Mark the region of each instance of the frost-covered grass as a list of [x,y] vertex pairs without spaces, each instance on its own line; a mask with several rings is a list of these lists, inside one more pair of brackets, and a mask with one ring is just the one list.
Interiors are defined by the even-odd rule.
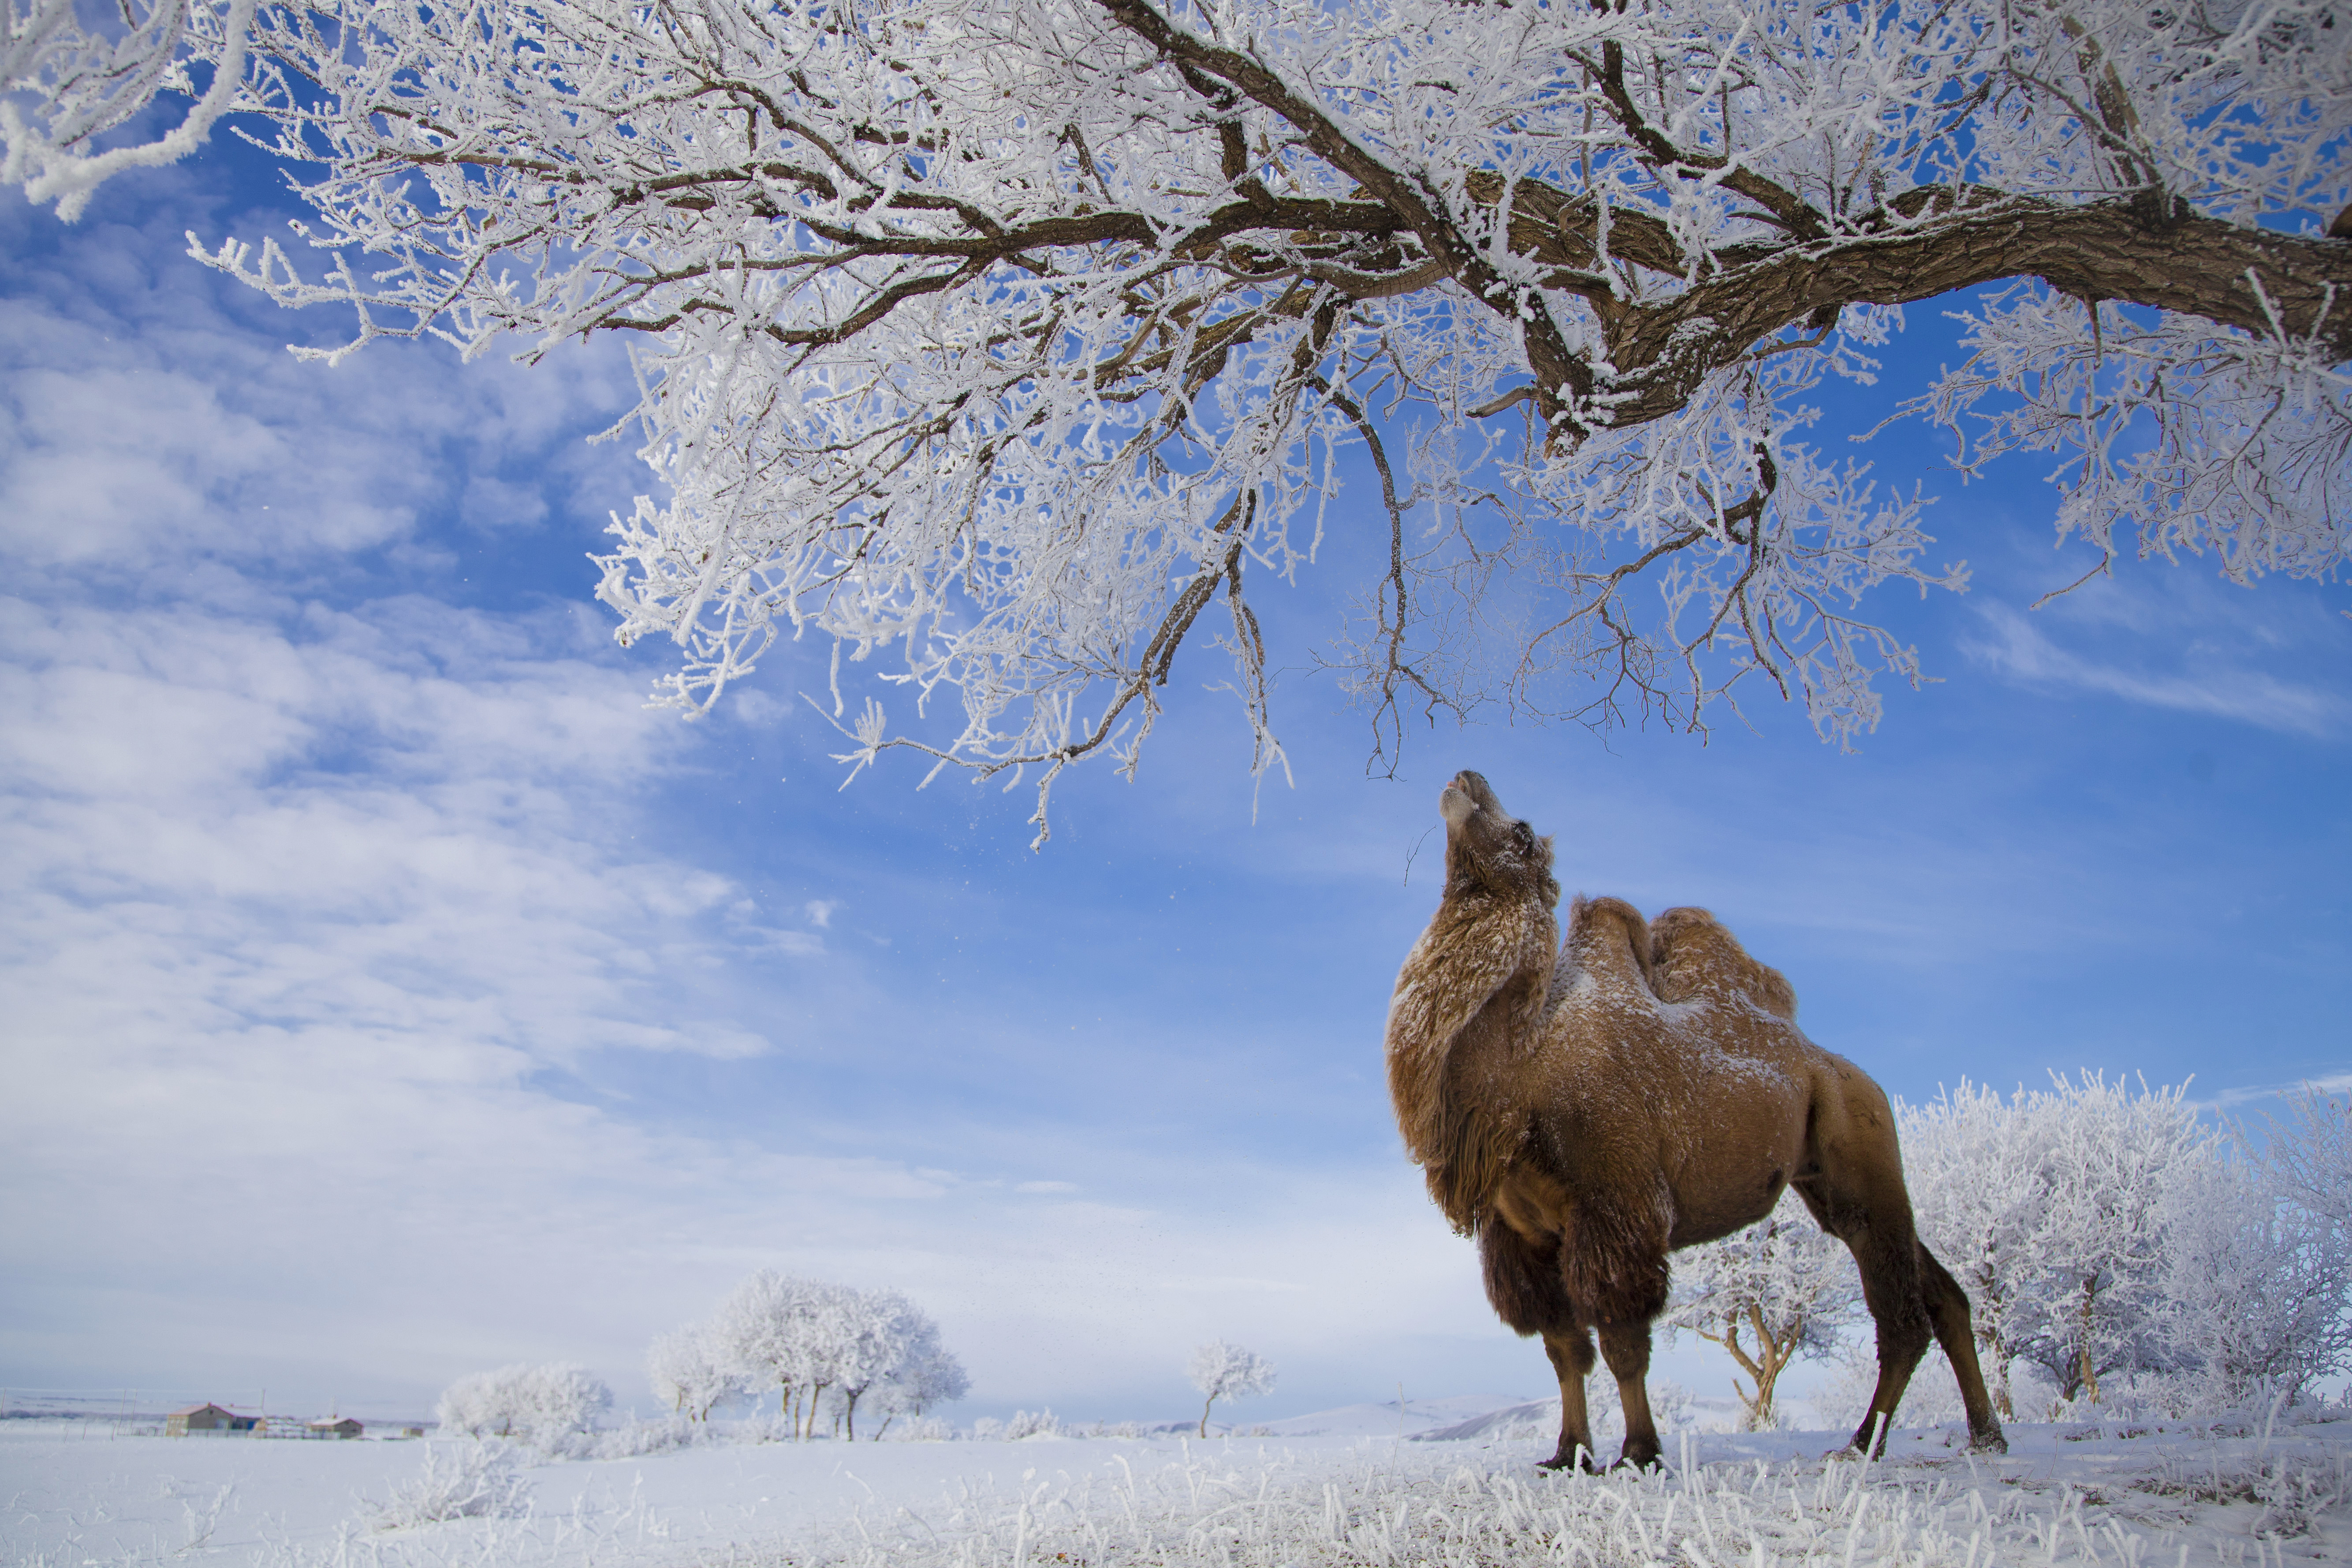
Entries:
[[362,1500],[362,1510],[371,1527],[379,1531],[425,1526],[471,1518],[514,1518],[530,1514],[532,1487],[520,1473],[519,1452],[492,1440],[436,1446],[427,1449],[422,1475],[393,1487],[384,1500]]
[[1997,1563],[2074,1565],[2340,1560],[2352,1541],[2351,1426],[2266,1439],[2147,1432],[2139,1439],[2028,1431],[2015,1457],[1988,1461],[1916,1439],[1889,1464],[1826,1458],[1820,1435],[1785,1435],[1780,1441],[1685,1437],[1671,1471],[1560,1477],[1533,1468],[1549,1446],[1378,1445],[1322,1468],[1271,1455],[1206,1451],[1152,1470],[1128,1462],[1080,1480],[1026,1473],[1019,1488],[971,1489],[940,1514],[903,1510],[838,1528],[811,1549],[750,1556],[749,1563],[863,1568],[1056,1568],[1060,1564],[1197,1565],[1203,1568],[1402,1568],[1409,1563],[1465,1568],[1822,1563],[1982,1568]]
[[[427,1466],[457,1463],[465,1450],[440,1445],[191,1443],[143,1438],[107,1444],[0,1445],[0,1564],[21,1568],[200,1562],[236,1568],[1773,1568],[1801,1563],[1850,1568],[2162,1568],[2200,1563],[2254,1568],[2352,1560],[2352,1419],[2265,1429],[2261,1420],[2219,1426],[2015,1426],[2010,1456],[1971,1459],[1949,1429],[1898,1433],[1885,1461],[1826,1459],[1827,1434],[1685,1435],[1664,1475],[1557,1476],[1534,1468],[1548,1445],[1327,1438],[697,1447],[626,1461],[572,1461],[524,1470],[520,1513],[383,1528],[383,1501]],[[196,1477],[197,1461],[244,1468]]]

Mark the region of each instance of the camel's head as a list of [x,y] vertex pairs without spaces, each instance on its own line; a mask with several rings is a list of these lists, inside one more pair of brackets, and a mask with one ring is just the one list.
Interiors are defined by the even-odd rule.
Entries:
[[1440,806],[1447,829],[1447,896],[1484,895],[1498,898],[1536,898],[1548,909],[1557,904],[1560,889],[1551,875],[1552,842],[1549,837],[1538,837],[1527,823],[1509,816],[1482,774],[1466,770],[1457,774],[1441,793]]

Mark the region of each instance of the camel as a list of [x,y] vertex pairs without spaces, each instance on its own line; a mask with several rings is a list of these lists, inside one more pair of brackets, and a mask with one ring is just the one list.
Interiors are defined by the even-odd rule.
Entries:
[[1813,1044],[1796,1026],[1793,990],[1704,910],[1679,907],[1649,921],[1619,898],[1575,899],[1560,945],[1551,841],[1508,815],[1483,776],[1465,771],[1442,791],[1447,878],[1436,914],[1402,967],[1390,1008],[1385,1051],[1391,1095],[1407,1149],[1447,1219],[1479,1244],[1487,1299],[1520,1336],[1539,1335],[1559,1381],[1563,1421],[1551,1468],[1594,1465],[1584,1384],[1594,1365],[1593,1333],[1620,1389],[1626,1429],[1619,1465],[1656,1466],[1661,1449],[1645,1391],[1653,1321],[1668,1301],[1670,1253],[1721,1237],[1765,1217],[1790,1185],[1821,1225],[1853,1252],[1877,1334],[1878,1382],[1852,1447],[1879,1445],[1932,1332],[1956,1370],[1974,1450],[2007,1449],[1975,1355],[1969,1304],[1960,1287],[1917,1239],[1888,1099],[1857,1067]]

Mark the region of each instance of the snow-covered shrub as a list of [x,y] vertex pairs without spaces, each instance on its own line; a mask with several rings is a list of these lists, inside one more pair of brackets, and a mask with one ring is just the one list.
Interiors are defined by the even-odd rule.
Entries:
[[997,1418],[984,1416],[974,1419],[971,1430],[971,1440],[981,1442],[1000,1440],[1003,1435],[1004,1424]]
[[601,1460],[629,1458],[692,1447],[710,1440],[711,1427],[685,1416],[674,1415],[642,1421],[633,1421],[611,1429],[574,1435],[559,1445],[556,1457]]
[[1654,1426],[1662,1435],[1676,1433],[1690,1428],[1694,1421],[1695,1396],[1691,1391],[1675,1380],[1660,1378],[1650,1381],[1647,1390]]
[[373,1530],[388,1531],[473,1517],[513,1518],[529,1512],[531,1488],[518,1472],[516,1451],[492,1438],[458,1446],[427,1445],[422,1474],[412,1481],[394,1486],[389,1500],[382,1503],[362,1500],[362,1507]]
[[1034,1414],[1020,1409],[1005,1422],[1002,1435],[1003,1441],[1016,1441],[1035,1438],[1058,1438],[1064,1436],[1060,1421],[1048,1407]]
[[591,1430],[598,1415],[612,1405],[611,1389],[585,1368],[575,1363],[561,1363],[536,1366],[520,1363],[463,1378],[444,1390],[436,1411],[442,1432],[478,1436],[522,1437],[544,1447],[553,1447],[568,1436]]
[[953,1440],[958,1436],[954,1427],[943,1418],[929,1416],[914,1416],[898,1422],[885,1433],[877,1433],[877,1440],[909,1442],[941,1442]]

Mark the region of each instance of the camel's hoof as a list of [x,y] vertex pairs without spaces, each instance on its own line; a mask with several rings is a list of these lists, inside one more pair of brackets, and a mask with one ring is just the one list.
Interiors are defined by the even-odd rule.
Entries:
[[1612,1471],[1631,1469],[1645,1473],[1664,1473],[1665,1469],[1662,1455],[1654,1453],[1646,1455],[1625,1453],[1609,1468]]
[[1996,1429],[1987,1434],[1972,1435],[1969,1446],[1969,1450],[1974,1453],[2007,1454],[2009,1446],[2001,1430]]
[[1568,1470],[1589,1474],[1599,1473],[1589,1453],[1580,1450],[1572,1457],[1556,1456],[1538,1463],[1538,1468],[1555,1472]]
[[1866,1458],[1863,1448],[1859,1444],[1850,1443],[1841,1447],[1825,1453],[1824,1459],[1833,1461],[1859,1461]]

